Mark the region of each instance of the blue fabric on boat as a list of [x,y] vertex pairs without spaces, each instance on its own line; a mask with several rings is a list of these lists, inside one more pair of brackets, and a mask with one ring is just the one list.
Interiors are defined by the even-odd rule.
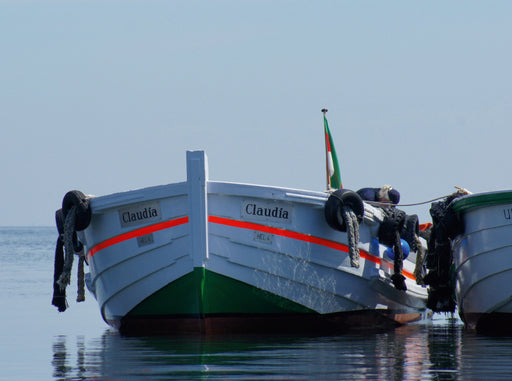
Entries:
[[390,200],[393,204],[398,204],[400,200],[400,194],[397,190],[393,189],[391,189],[388,193]]
[[[363,200],[370,201],[374,201],[376,202],[383,201],[379,199],[379,192],[382,188],[376,188],[366,187],[368,188],[363,188],[358,190],[357,192],[361,197]],[[392,204],[398,204],[400,200],[400,194],[396,189],[392,189],[388,192],[388,196]]]
[[363,200],[370,201],[379,201],[378,198],[378,193],[380,189],[381,188],[362,188],[357,191],[357,192],[361,197]]

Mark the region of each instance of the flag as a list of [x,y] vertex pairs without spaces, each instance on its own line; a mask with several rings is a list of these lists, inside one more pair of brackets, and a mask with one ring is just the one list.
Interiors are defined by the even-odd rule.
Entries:
[[326,153],[327,169],[327,173],[328,189],[339,189],[343,188],[341,180],[341,175],[338,162],[336,153],[331,134],[328,125],[328,123],[324,112],[324,125],[325,135]]

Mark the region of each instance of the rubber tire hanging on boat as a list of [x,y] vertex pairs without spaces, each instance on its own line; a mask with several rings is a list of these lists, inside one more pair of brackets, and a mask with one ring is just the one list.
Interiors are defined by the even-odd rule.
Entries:
[[393,207],[389,209],[384,209],[385,216],[379,227],[378,236],[379,242],[389,247],[392,247],[394,251],[394,272],[391,276],[391,279],[396,289],[406,291],[407,287],[405,283],[405,278],[402,273],[403,265],[403,254],[400,241],[401,236],[400,235],[404,229],[407,218],[406,212]]
[[342,209],[344,205],[350,207],[357,217],[359,224],[362,220],[364,215],[364,203],[361,197],[355,192],[348,189],[338,189],[330,195],[325,205],[324,210],[326,221],[331,228],[344,232],[347,232],[347,225],[343,218]]
[[76,190],[73,190],[66,193],[63,200],[62,205],[62,211],[65,217],[72,207],[72,206],[76,206],[76,216],[75,227],[77,231],[83,230],[89,225],[91,218],[91,210],[89,206],[89,202],[86,196],[80,191]]
[[[64,239],[66,219],[69,212],[74,210],[75,216],[75,222],[73,228],[72,244],[74,253],[78,253],[82,251],[83,247],[82,243],[78,240],[77,231],[84,230],[90,223],[92,214],[88,198],[81,192],[77,190],[73,190],[66,193],[62,202],[62,208],[55,212],[55,216],[57,228],[59,235],[57,242],[55,254],[54,269],[53,297],[52,304],[58,308],[59,312],[63,312],[67,309],[66,294],[65,286],[61,287],[60,280],[61,276],[64,272],[65,262],[64,248],[65,244]],[[83,256],[79,265],[79,296],[76,301],[84,301],[82,292],[83,282],[83,277],[80,281],[80,274],[83,274]]]
[[455,286],[453,275],[453,254],[451,249],[452,241],[455,236],[464,232],[464,225],[455,212],[451,207],[453,201],[466,194],[458,191],[440,201],[431,204],[430,212],[433,223],[428,241],[428,251],[426,257],[426,265],[428,272],[424,279],[424,283],[429,286],[428,293],[427,307],[431,309],[435,312],[454,312],[456,307],[456,301],[454,297]]
[[71,208],[75,205],[75,230],[73,240],[74,251],[79,252],[83,249],[83,245],[78,239],[76,231],[84,230],[89,225],[92,214],[88,199],[81,191],[75,190],[67,192],[62,201],[62,224]]
[[409,245],[410,249],[415,252],[418,251],[418,243],[417,238],[415,238],[419,236],[419,220],[417,215],[406,215],[405,217],[404,224],[400,232],[401,238],[405,240]]

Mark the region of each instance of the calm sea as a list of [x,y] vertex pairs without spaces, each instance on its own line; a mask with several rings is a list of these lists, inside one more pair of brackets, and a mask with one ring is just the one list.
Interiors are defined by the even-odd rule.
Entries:
[[322,337],[292,336],[151,337],[147,338],[130,338],[122,337],[102,321],[95,300],[88,293],[86,303],[75,303],[76,287],[68,289],[69,310],[61,314],[51,305],[53,272],[53,260],[56,238],[56,228],[0,228],[0,380],[211,380],[253,380],[266,379],[289,380],[506,380],[512,379],[512,338],[478,336],[465,332],[459,320],[440,316],[427,325],[413,325],[382,333],[356,334]]

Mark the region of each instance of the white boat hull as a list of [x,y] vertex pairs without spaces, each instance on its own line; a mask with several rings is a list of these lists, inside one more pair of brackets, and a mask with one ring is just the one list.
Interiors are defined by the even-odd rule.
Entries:
[[378,243],[376,236],[382,213],[379,209],[366,205],[364,222],[360,225],[360,265],[357,269],[350,264],[347,234],[330,228],[324,218],[325,193],[254,185],[208,181],[206,158],[203,152],[187,152],[188,178],[185,182],[90,198],[92,218],[88,227],[78,234],[85,245],[90,272],[87,277],[88,288],[97,299],[105,321],[127,333],[141,332],[158,326],[157,331],[245,332],[254,328],[265,331],[293,329],[303,327],[343,331],[348,328],[380,327],[415,320],[425,316],[426,289],[416,284],[414,276],[414,252],[404,263],[407,291],[399,291],[392,285],[393,263],[385,254],[386,247]]
[[492,192],[467,196],[457,201],[454,205],[454,209],[458,212],[464,223],[464,233],[456,238],[453,245],[456,284],[455,293],[460,316],[468,328],[483,332],[490,332],[503,333],[507,331],[512,332],[512,221],[511,217],[512,205],[512,192]]

